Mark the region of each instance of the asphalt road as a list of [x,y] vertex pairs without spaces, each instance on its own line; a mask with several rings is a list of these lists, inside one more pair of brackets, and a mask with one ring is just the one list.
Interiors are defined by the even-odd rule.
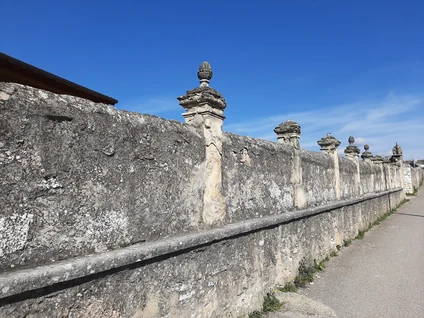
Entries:
[[424,187],[421,187],[416,197],[409,197],[410,201],[402,206],[382,223],[366,233],[363,240],[354,240],[350,246],[342,248],[338,257],[332,257],[328,263],[325,271],[320,273],[314,283],[305,289],[299,290],[300,294],[322,303],[333,309],[339,318],[357,318],[380,317],[388,318],[393,317],[399,318],[404,317],[417,318],[424,317]]

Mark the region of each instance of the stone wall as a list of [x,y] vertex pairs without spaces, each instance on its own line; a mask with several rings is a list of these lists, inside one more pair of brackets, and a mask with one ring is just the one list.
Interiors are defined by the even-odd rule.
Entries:
[[184,123],[123,111],[79,98],[62,95],[12,83],[0,83],[0,248],[0,317],[239,317],[261,307],[263,296],[269,289],[294,277],[301,261],[321,260],[346,239],[350,239],[380,216],[396,206],[404,198],[402,174],[397,164],[381,164],[338,157],[333,146],[320,153],[301,150],[297,134],[280,136],[277,143],[221,132],[225,101],[219,93],[206,86],[191,91],[179,99],[187,111]]
[[226,133],[223,142],[223,147],[222,162],[223,160],[222,173],[223,191],[226,198],[227,208],[227,218],[230,223],[271,215],[292,209],[293,207],[293,189],[291,184],[292,172],[292,165],[291,150],[284,145],[262,140]]
[[414,193],[419,187],[421,185],[423,178],[423,169],[418,167],[413,167],[410,165],[405,163],[403,166],[404,178],[404,187],[405,193],[410,194]]
[[142,241],[149,241],[198,230],[203,196],[201,179],[205,157],[203,149],[203,138],[191,127],[175,121],[168,121],[151,116],[119,111],[110,106],[97,104],[81,99],[15,85],[2,85],[2,90],[10,96],[0,102],[1,119],[0,177],[2,185],[0,191],[1,220],[2,228],[1,234],[0,267],[3,271],[44,264],[85,254],[104,251],[130,245]]

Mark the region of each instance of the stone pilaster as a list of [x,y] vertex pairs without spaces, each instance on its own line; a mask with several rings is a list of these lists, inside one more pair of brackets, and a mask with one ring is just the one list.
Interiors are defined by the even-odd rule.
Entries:
[[[381,156],[375,155],[377,156],[373,156],[373,157],[371,160],[374,165],[380,170],[380,175],[381,181],[380,179],[381,185],[384,185],[384,176],[383,163],[383,159]],[[384,190],[383,188],[381,189],[377,189],[380,190]]]
[[225,118],[223,114],[226,107],[226,101],[219,92],[208,86],[213,74],[209,62],[203,62],[200,66],[197,74],[200,81],[200,87],[195,88],[186,92],[186,95],[178,97],[180,104],[186,111],[183,115],[187,123],[196,127],[201,130],[204,135],[205,139],[206,162],[205,163],[205,182],[203,214],[203,223],[210,225],[219,223],[225,218],[226,212],[226,202],[222,192],[222,140],[223,134],[222,129],[223,121]]
[[392,155],[390,159],[392,163],[399,167],[399,183],[400,187],[404,188],[404,183],[403,154],[401,146],[399,146],[397,142],[396,142],[395,146],[392,149]]
[[[362,153],[361,157],[365,163],[370,164],[368,165],[372,166],[372,161],[373,155],[369,150],[369,145],[367,144],[364,145],[364,150],[366,150]],[[374,180],[374,173],[372,172],[370,178],[371,176],[371,185],[374,190],[375,185]],[[372,171],[374,170],[370,170]]]
[[386,190],[392,189],[392,178],[391,167],[391,163],[389,159],[388,158],[384,158],[383,161],[383,166],[385,178]]
[[327,135],[319,140],[318,142],[317,140],[318,145],[321,147],[320,150],[325,153],[330,155],[332,157],[334,164],[334,172],[335,178],[334,182],[335,188],[336,199],[340,199],[341,194],[340,175],[339,164],[339,160],[338,156],[337,149],[340,144],[340,141],[339,141],[329,133],[327,133]]
[[356,167],[355,183],[357,191],[358,191],[358,195],[362,194],[362,189],[360,181],[359,157],[360,149],[356,146],[354,144],[355,140],[353,136],[350,136],[348,139],[349,144],[344,151],[346,158],[351,160],[355,163]]
[[273,130],[277,135],[277,139],[279,143],[285,144],[292,148],[293,154],[292,177],[291,183],[293,184],[294,206],[297,208],[302,208],[306,206],[306,195],[302,185],[301,153],[300,142],[299,142],[301,131],[299,123],[294,122],[289,119],[285,122],[282,123]]

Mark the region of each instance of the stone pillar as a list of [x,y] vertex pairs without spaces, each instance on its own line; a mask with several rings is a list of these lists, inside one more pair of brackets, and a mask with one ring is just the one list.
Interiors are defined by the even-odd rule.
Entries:
[[382,185],[380,189],[376,189],[380,191],[384,190],[384,178],[383,163],[383,159],[381,156],[375,155],[377,156],[373,156],[371,160],[374,165],[380,170],[380,181],[381,185]]
[[[364,150],[366,150],[362,153],[361,157],[365,163],[369,164],[371,168],[372,166],[372,160],[373,156],[371,152],[369,150],[369,145],[367,144],[364,145]],[[373,170],[371,170],[371,174],[370,178],[371,178],[370,184],[367,185],[368,192],[370,192],[371,187],[373,190],[375,189],[374,176]]]
[[223,134],[222,129],[223,121],[225,118],[223,114],[226,107],[226,101],[219,92],[208,86],[213,74],[209,62],[203,62],[200,66],[197,74],[200,81],[200,87],[195,88],[186,92],[186,95],[178,97],[180,104],[186,111],[183,115],[187,123],[196,127],[202,131],[205,139],[206,158],[205,167],[205,181],[203,215],[203,223],[210,225],[219,223],[225,218],[226,212],[226,203],[225,198],[222,193],[222,160],[221,156],[222,150],[222,140]]
[[277,135],[277,139],[279,143],[285,144],[291,148],[293,152],[292,154],[293,158],[292,165],[292,177],[291,182],[293,186],[293,199],[294,207],[299,209],[305,207],[307,202],[306,199],[306,195],[302,186],[302,179],[301,156],[301,150],[299,141],[301,132],[300,125],[290,120],[282,123],[273,130]]
[[383,166],[385,178],[386,190],[392,189],[392,183],[391,178],[392,180],[391,171],[391,163],[389,159],[388,158],[384,158],[383,161]]
[[400,187],[404,188],[404,181],[403,162],[403,155],[402,148],[398,145],[397,141],[395,145],[392,149],[392,155],[390,159],[392,163],[399,167],[399,179],[400,177],[399,183],[398,183]]
[[346,158],[352,160],[355,164],[356,168],[355,183],[356,188],[358,192],[358,196],[362,194],[362,189],[360,181],[359,157],[360,149],[356,146],[354,144],[355,140],[353,136],[350,136],[348,139],[349,144],[344,151]]
[[337,149],[340,144],[340,141],[339,141],[329,133],[327,133],[326,137],[321,138],[317,143],[321,147],[320,150],[325,153],[329,154],[332,158],[334,163],[335,178],[334,182],[335,186],[335,189],[336,199],[339,200],[341,195],[341,191],[339,165],[339,160],[338,156]]

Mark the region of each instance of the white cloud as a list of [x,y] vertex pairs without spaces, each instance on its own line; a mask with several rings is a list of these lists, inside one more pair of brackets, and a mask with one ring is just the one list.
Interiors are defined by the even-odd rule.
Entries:
[[301,140],[302,148],[319,151],[316,141],[323,137],[329,132],[342,142],[338,151],[342,152],[348,144],[347,139],[351,134],[356,139],[355,144],[362,149],[364,144],[369,143],[371,153],[385,156],[391,154],[391,150],[397,141],[402,146],[405,159],[424,158],[424,140],[421,136],[424,128],[424,99],[418,96],[402,95],[396,95],[391,93],[386,98],[376,101],[365,101],[312,111],[301,112],[295,112],[251,120],[223,126],[225,130],[244,135],[276,141],[276,136],[273,129],[282,122],[290,119],[300,124],[302,129]]

